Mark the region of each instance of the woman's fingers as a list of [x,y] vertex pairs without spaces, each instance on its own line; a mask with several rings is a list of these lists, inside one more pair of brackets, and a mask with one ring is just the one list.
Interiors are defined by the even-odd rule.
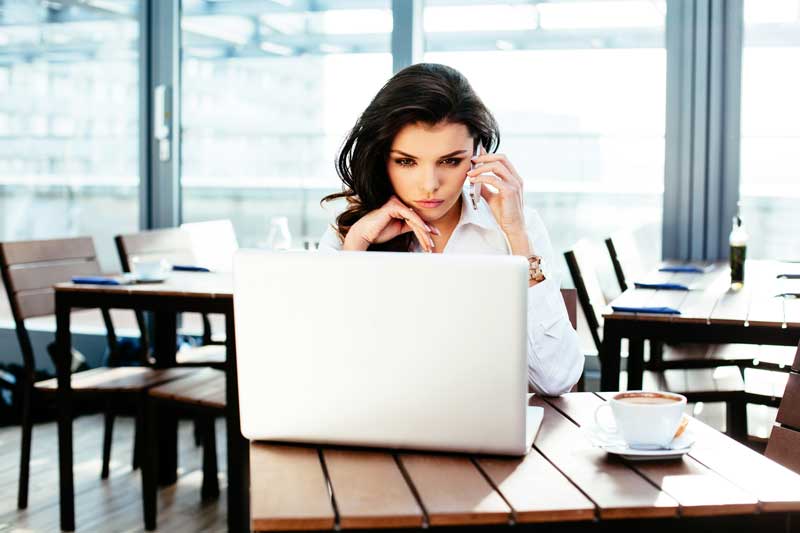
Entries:
[[511,162],[505,154],[487,154],[485,153],[472,159],[473,163],[479,163],[484,164],[489,163],[498,162],[508,169],[511,176],[519,181],[520,185],[522,184],[523,180]]
[[430,235],[433,229],[428,225],[411,209],[401,203],[399,205],[395,205],[390,214],[393,218],[403,219],[408,226],[413,230],[420,244],[424,251],[429,252],[434,248],[434,244]]
[[467,176],[474,177],[489,172],[493,173],[504,181],[508,182],[508,184],[512,184],[516,187],[522,187],[522,181],[515,177],[509,169],[500,161],[486,163],[467,172]]

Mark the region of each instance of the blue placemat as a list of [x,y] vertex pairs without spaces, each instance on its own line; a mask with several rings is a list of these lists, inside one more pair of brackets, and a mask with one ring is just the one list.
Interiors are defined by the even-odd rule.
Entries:
[[639,289],[645,289],[668,290],[675,290],[688,291],[689,287],[685,285],[677,283],[653,283],[635,282],[635,287]]
[[73,276],[71,279],[72,282],[78,284],[106,285],[122,285],[123,283],[118,279],[112,277],[100,276]]
[[675,315],[679,315],[681,311],[670,307],[636,307],[614,306],[612,304],[612,309],[616,312],[641,313],[666,314]]
[[175,271],[198,272],[210,272],[210,269],[201,266],[185,265],[173,265],[172,270]]

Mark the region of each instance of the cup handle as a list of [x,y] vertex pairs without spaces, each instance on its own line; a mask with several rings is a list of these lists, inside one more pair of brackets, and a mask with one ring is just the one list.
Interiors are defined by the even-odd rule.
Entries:
[[598,406],[594,413],[594,420],[596,425],[599,429],[605,433],[609,434],[613,434],[617,433],[617,429],[616,425],[607,425],[600,421],[600,415],[601,411],[605,408],[611,408],[610,403],[605,403],[602,405]]

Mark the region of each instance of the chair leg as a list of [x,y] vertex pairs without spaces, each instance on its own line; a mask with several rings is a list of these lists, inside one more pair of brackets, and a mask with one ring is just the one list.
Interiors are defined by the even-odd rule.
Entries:
[[138,412],[135,418],[134,433],[134,442],[132,462],[132,469],[135,470],[139,468],[141,464],[141,459],[143,450],[144,430],[144,417],[142,412]]
[[202,420],[203,430],[203,479],[201,491],[201,497],[204,501],[209,499],[218,498],[220,493],[219,489],[217,457],[215,426],[215,416],[209,416]]
[[144,445],[148,452],[144,454],[141,470],[144,521],[146,530],[151,531],[156,529],[157,515],[158,462],[157,445],[157,414],[156,401],[145,396],[140,402],[140,416],[143,420],[143,437]]
[[726,402],[726,433],[731,437],[740,442],[746,442],[748,437],[747,417],[746,402],[743,394]]
[[20,465],[20,474],[18,492],[18,509],[27,509],[28,502],[31,446],[32,442],[32,421],[31,404],[32,388],[28,383],[24,383],[22,387],[22,418],[21,422],[22,430],[22,443]]
[[103,449],[101,479],[108,479],[109,475],[109,470],[111,450],[113,437],[113,429],[115,417],[109,401],[109,404],[104,415],[104,426]]
[[194,437],[195,446],[201,446],[203,441],[203,422],[201,416],[196,416],[193,421]]

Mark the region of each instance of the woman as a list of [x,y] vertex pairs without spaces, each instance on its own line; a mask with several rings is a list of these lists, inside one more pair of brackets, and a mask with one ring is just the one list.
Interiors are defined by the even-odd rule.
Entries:
[[[569,391],[582,374],[583,362],[576,333],[569,322],[557,279],[540,267],[555,260],[546,227],[535,211],[523,209],[523,180],[505,155],[494,153],[499,145],[499,129],[494,119],[461,73],[449,67],[436,64],[418,64],[405,68],[388,81],[361,115],[342,147],[336,167],[343,184],[343,192],[327,196],[322,202],[344,197],[348,205],[321,239],[319,250],[370,250],[448,253],[474,253],[513,254],[527,257],[531,266],[528,301],[528,372],[530,389],[544,395],[558,395]],[[476,207],[464,185],[468,179],[470,184],[481,184]]]

